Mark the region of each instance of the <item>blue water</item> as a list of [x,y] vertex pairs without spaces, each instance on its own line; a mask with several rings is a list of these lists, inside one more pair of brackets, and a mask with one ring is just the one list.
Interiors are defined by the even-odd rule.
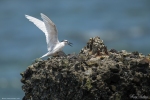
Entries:
[[117,50],[121,50],[124,49],[130,52],[134,51],[138,51],[146,55],[150,52],[150,5],[150,0],[138,0],[134,1],[128,0],[92,0],[75,0],[77,1],[69,0],[43,0],[33,0],[29,2],[24,0],[25,1],[17,0],[1,0],[0,3],[0,98],[18,98],[22,99],[24,93],[21,88],[22,85],[20,81],[21,77],[19,72],[22,72],[32,63],[34,59],[39,57],[46,53],[47,49],[45,37],[43,33],[32,23],[27,20],[24,15],[27,14],[35,17],[40,19],[40,14],[41,12],[47,15],[56,25],[58,30],[59,40],[63,40],[66,39],[73,43],[73,47],[66,46],[64,49],[65,53],[71,53],[76,52],[77,54],[86,43],[90,37],[99,36],[103,39],[105,44],[109,49],[113,48]]

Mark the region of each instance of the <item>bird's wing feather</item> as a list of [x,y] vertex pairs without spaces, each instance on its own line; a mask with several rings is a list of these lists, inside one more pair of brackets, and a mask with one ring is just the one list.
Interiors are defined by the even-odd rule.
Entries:
[[33,22],[36,26],[46,34],[47,32],[44,22],[38,19],[28,15],[25,15],[26,18],[30,20],[29,21]]
[[59,43],[58,39],[57,30],[55,24],[45,15],[41,13],[41,18],[43,19],[47,32],[46,34],[45,32],[47,44],[48,50],[49,51],[51,51],[51,47],[52,48],[58,43]]

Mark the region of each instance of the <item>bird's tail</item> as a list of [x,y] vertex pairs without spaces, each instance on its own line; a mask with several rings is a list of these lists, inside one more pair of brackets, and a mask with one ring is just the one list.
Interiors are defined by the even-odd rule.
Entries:
[[50,56],[51,54],[49,52],[45,54],[41,57],[39,58],[47,57],[45,56]]

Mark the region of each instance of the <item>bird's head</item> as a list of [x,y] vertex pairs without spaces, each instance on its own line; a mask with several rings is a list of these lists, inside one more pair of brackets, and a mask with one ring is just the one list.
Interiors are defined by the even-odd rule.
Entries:
[[72,43],[67,40],[62,40],[64,41],[60,41],[65,43],[65,45],[69,44],[67,45],[72,46]]

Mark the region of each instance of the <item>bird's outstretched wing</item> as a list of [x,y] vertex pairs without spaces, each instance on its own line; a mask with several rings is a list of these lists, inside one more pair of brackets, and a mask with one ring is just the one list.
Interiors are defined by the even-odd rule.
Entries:
[[47,32],[44,22],[38,19],[28,15],[25,15],[26,18],[30,20],[29,21],[33,22],[37,27],[45,33],[47,33]]
[[40,20],[31,16],[27,15],[25,15],[28,20],[29,18],[29,21],[33,22],[38,28],[44,32],[46,37],[47,47],[48,51],[52,51],[51,50],[53,47],[54,46],[58,43],[59,43],[58,39],[57,30],[55,24],[45,15],[41,13],[41,19],[42,17],[43,21]]

